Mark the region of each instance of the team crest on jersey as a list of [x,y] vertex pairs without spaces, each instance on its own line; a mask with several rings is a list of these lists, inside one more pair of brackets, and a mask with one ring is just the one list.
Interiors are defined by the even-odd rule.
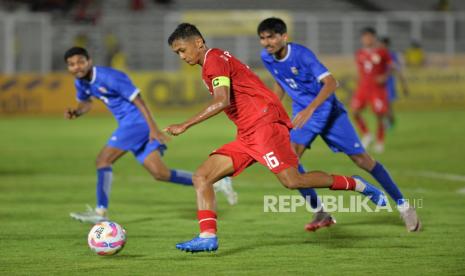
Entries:
[[103,93],[107,93],[108,92],[106,88],[104,87],[99,87],[98,90]]
[[298,75],[298,73],[299,73],[297,68],[295,67],[291,67],[291,70],[294,75]]

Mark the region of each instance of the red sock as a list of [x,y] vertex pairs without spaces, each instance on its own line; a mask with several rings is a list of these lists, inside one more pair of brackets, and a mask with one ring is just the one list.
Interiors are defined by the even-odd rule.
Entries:
[[331,190],[355,190],[356,184],[355,180],[353,178],[344,176],[336,175],[332,175],[333,177],[333,183],[330,187]]
[[217,223],[216,218],[217,220],[216,212],[211,210],[198,210],[197,215],[199,222],[200,229],[200,233],[204,232],[208,232],[214,234],[216,234],[217,228]]
[[357,125],[360,130],[362,133],[363,134],[367,134],[369,131],[367,126],[364,120],[361,115],[355,115],[354,117]]
[[384,143],[384,139],[385,129],[384,123],[382,119],[379,119],[378,122],[377,137],[377,141],[380,143]]

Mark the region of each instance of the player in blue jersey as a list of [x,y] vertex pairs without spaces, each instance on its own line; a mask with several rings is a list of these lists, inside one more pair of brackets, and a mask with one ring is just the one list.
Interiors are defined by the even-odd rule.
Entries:
[[[65,112],[65,119],[75,119],[90,111],[92,104],[92,97],[99,99],[106,105],[118,122],[118,127],[113,133],[107,143],[99,153],[96,161],[97,173],[97,185],[96,189],[97,205],[95,209],[91,208],[86,212],[69,214],[74,218],[81,221],[94,223],[107,219],[109,195],[112,182],[112,165],[127,152],[131,151],[136,158],[156,180],[192,186],[192,173],[180,170],[170,169],[164,164],[161,158],[166,148],[167,137],[158,127],[140,95],[140,91],[131,81],[125,73],[108,67],[93,66],[92,62],[85,48],[74,47],[65,52],[64,57],[68,70],[75,78],[78,104],[76,108],[68,108]],[[234,205],[237,201],[237,195],[232,188],[230,178],[225,178],[215,183],[215,190],[225,193],[229,203]]]
[[[372,175],[383,187],[397,204],[408,231],[418,231],[421,227],[419,219],[414,208],[409,205],[383,165],[373,159],[364,149],[350,121],[344,106],[336,97],[334,93],[337,86],[337,82],[326,67],[320,62],[312,51],[304,46],[294,43],[288,43],[287,26],[280,18],[267,18],[259,24],[257,31],[261,44],[264,48],[261,54],[262,61],[267,69],[272,75],[276,81],[273,88],[274,92],[282,99],[286,92],[292,100],[292,114],[294,127],[291,131],[291,145],[300,158],[308,147],[309,148],[316,137],[320,136],[334,152],[343,152],[358,166]],[[332,217],[321,208],[315,215],[314,220],[328,221]],[[299,191],[306,197],[315,198],[317,193],[308,189]],[[300,171],[305,171],[300,164]]]
[[386,83],[388,94],[389,109],[387,117],[388,121],[388,127],[392,127],[395,122],[395,117],[393,107],[394,102],[397,98],[397,87],[396,78],[400,81],[401,88],[404,96],[408,96],[409,93],[406,78],[404,74],[403,68],[403,64],[401,54],[391,49],[391,45],[389,37],[383,37],[380,41],[383,46],[388,50],[392,61],[393,73],[389,75]]

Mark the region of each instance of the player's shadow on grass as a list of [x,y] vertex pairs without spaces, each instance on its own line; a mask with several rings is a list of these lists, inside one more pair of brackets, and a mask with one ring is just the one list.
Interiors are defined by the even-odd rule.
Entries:
[[[253,239],[244,239],[244,245],[228,249],[221,249],[214,255],[221,256],[225,256],[237,254],[246,251],[264,247],[268,247],[272,248],[286,246],[302,246],[315,245],[319,243],[314,237],[314,241],[310,241],[305,237],[308,235],[313,235],[305,232],[301,232],[299,233],[284,233],[280,234],[264,233],[267,238],[265,239],[267,240],[261,239],[259,241],[253,242]],[[229,236],[230,240],[234,237]]]
[[136,254],[130,254],[120,253],[122,254],[118,254],[110,257],[113,259],[113,258],[120,259],[127,259],[142,258],[147,256],[148,255]]
[[130,220],[125,220],[124,222],[125,226],[127,224],[133,224],[142,223],[155,220],[157,219],[154,217],[141,217],[143,218],[139,218]]
[[349,222],[345,222],[341,225],[345,226],[360,225],[395,225],[404,226],[399,214],[397,213],[385,213],[387,214],[383,214],[372,216],[367,216],[362,218],[358,218],[354,219]]
[[[237,254],[250,250],[264,247],[295,246],[311,246],[316,250],[321,247],[328,248],[366,248],[366,243],[372,241],[376,243],[378,248],[396,248],[405,249],[409,248],[414,249],[418,247],[409,245],[402,242],[396,243],[378,243],[379,237],[380,239],[379,233],[366,233],[349,228],[345,228],[344,225],[331,227],[330,229],[322,229],[315,233],[296,233],[295,235],[291,234],[291,236],[299,236],[298,238],[291,240],[288,238],[282,238],[282,235],[266,235],[269,237],[269,241],[260,241],[252,244],[250,241],[243,241],[248,245],[240,246],[220,251],[215,255],[220,256],[225,256]],[[368,225],[374,223],[367,220],[367,223],[350,223],[361,225],[367,224]],[[391,224],[391,222],[384,220],[382,224]],[[405,230],[399,227],[399,233]],[[397,237],[399,235],[393,232],[393,235]]]
[[238,253],[242,253],[246,251],[256,249],[262,247],[270,247],[296,245],[301,245],[305,243],[302,241],[291,241],[293,242],[285,241],[277,241],[274,239],[268,243],[262,243],[264,242],[250,244],[250,242],[246,245],[233,248],[224,250],[219,249],[220,251],[214,255],[221,257],[238,254]]
[[29,175],[27,176],[36,175],[40,173],[31,170],[13,169],[0,169],[0,176],[14,176]]

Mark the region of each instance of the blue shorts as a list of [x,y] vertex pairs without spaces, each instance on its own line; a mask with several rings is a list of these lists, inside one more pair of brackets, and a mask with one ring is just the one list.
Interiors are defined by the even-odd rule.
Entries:
[[391,103],[397,99],[397,94],[395,81],[390,79],[389,79],[387,83],[388,100],[390,104]]
[[395,89],[388,89],[388,100],[390,103],[396,100],[397,98],[397,94]]
[[108,140],[107,145],[108,146],[120,149],[126,151],[131,151],[138,161],[142,164],[147,156],[154,151],[158,150],[162,156],[167,147],[163,144],[156,140],[149,142],[149,135],[150,131],[148,125],[144,123],[139,123],[132,125],[120,125],[113,133],[110,139]]
[[348,155],[352,155],[364,153],[365,150],[354,128],[353,127],[345,110],[337,110],[332,112],[325,118],[318,118],[318,115],[314,120],[313,116],[301,129],[292,129],[290,133],[292,143],[303,145],[308,149],[319,134],[333,152],[342,152]]

